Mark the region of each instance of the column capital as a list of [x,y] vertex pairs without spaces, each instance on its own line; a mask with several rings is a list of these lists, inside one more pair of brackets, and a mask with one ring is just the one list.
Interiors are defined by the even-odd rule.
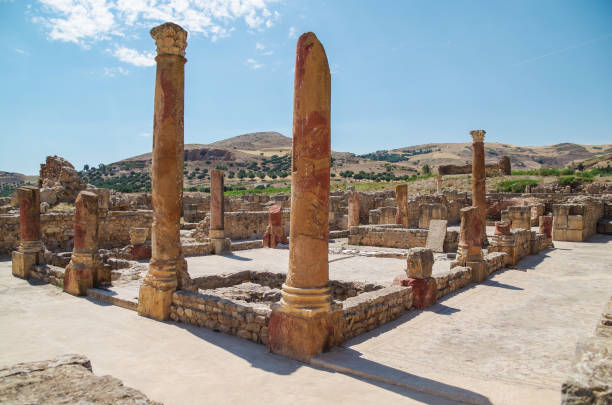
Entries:
[[168,22],[151,29],[150,34],[152,38],[156,41],[157,51],[157,55],[167,54],[168,55],[175,55],[184,57],[187,44],[187,31],[175,23]]
[[485,130],[473,130],[469,132],[473,139],[473,142],[483,142],[484,140],[484,136],[486,132]]

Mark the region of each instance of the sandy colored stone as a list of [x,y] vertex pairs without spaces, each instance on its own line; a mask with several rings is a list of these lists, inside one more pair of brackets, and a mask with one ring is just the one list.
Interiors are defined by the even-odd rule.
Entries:
[[476,207],[467,207],[460,210],[461,220],[458,249],[459,256],[457,260],[460,262],[469,262],[481,260],[483,256],[481,246],[482,236],[481,238],[482,226],[482,222]]
[[407,268],[406,272],[409,278],[422,279],[431,277],[434,260],[432,250],[427,248],[410,248],[407,253]]
[[138,314],[164,320],[168,318],[173,291],[190,282],[180,243],[180,220],[182,205],[184,154],[184,65],[186,61],[184,54],[186,44],[187,32],[174,23],[166,23],[151,29],[151,35],[156,41],[158,49],[155,90],[153,135],[152,180],[153,217],[152,230],[152,257],[147,275],[140,288]]
[[18,197],[20,213],[20,235],[21,241],[40,241],[40,193],[38,187],[24,186],[17,188],[16,192]]
[[496,221],[495,224],[495,230],[494,235],[510,235],[511,233],[511,225],[509,222],[503,221]]
[[224,173],[222,170],[212,169],[210,174],[211,182],[210,191],[211,195],[210,204],[210,230],[224,230]]
[[395,223],[403,226],[404,227],[408,227],[408,217],[407,198],[408,200],[407,191],[407,184],[396,185],[395,191],[397,204],[396,219]]
[[263,239],[263,246],[269,248],[276,248],[279,243],[288,244],[288,240],[284,232],[282,224],[282,206],[276,204],[269,207],[269,224],[264,234]]
[[427,236],[426,244],[426,248],[430,249],[434,252],[439,253],[444,253],[444,243],[446,236],[447,229],[447,225],[448,221],[440,219],[432,219],[429,223],[429,230]]
[[348,227],[355,226],[359,226],[360,222],[360,197],[358,193],[354,192],[349,195],[348,202]]

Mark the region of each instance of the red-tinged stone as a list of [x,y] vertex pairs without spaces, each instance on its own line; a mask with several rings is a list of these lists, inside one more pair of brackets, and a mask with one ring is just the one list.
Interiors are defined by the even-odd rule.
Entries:
[[483,230],[481,217],[479,215],[476,207],[466,207],[460,210],[461,220],[458,249],[458,262],[469,262],[481,260],[483,256],[482,251],[482,232]]
[[496,221],[495,224],[495,235],[510,235],[511,233],[511,225],[509,222],[503,221]]
[[40,194],[38,188],[29,186],[23,186],[16,189],[20,210],[20,215],[19,219],[20,223],[20,237],[22,241],[36,241],[40,240]]
[[92,253],[97,252],[98,248],[98,196],[94,192],[83,191],[79,193],[75,202],[74,227],[74,252],[83,253]]
[[547,238],[548,239],[552,239],[552,235],[553,217],[551,216],[540,216],[539,219],[539,232],[545,234]]
[[214,169],[210,173],[211,182],[210,191],[211,195],[210,202],[210,230],[224,230],[224,173],[222,170]]
[[484,140],[485,130],[474,130],[469,132],[473,138],[472,149],[473,154],[472,165],[472,205],[477,207],[478,216],[480,217],[482,229],[481,236],[481,245],[487,243],[486,230],[486,213],[487,209],[486,194],[486,174],[485,161]]
[[407,287],[412,287],[413,302],[413,306],[418,309],[425,309],[435,304],[437,300],[437,284],[434,278],[419,279],[413,278],[407,278],[401,281],[401,285]]
[[131,253],[134,260],[146,260],[150,259],[152,254],[152,250],[150,245],[129,245],[128,247]]
[[263,237],[263,246],[267,248],[276,248],[279,243],[288,244],[288,240],[284,232],[282,225],[282,207],[279,205],[274,205],[269,208],[269,224],[267,227]]

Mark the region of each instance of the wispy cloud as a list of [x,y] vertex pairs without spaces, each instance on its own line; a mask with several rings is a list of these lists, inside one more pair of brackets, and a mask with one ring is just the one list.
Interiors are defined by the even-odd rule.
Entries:
[[330,73],[333,74],[337,74],[339,70],[340,66],[337,64],[332,64],[330,67]]
[[259,42],[256,42],[255,47],[257,51],[259,51],[261,55],[268,56],[273,54],[274,52],[270,50],[265,46]]
[[[262,31],[273,26],[280,19],[280,13],[269,6],[279,0],[92,0],[39,0],[39,6],[29,7],[27,11],[33,22],[41,24],[45,27],[50,40],[74,43],[87,48],[100,41],[118,40],[118,48],[122,48],[121,39],[132,38],[138,35],[138,31],[148,30],[154,25],[168,21],[172,21],[184,27],[192,35],[203,35],[213,41],[229,36],[237,28],[237,24],[242,21],[248,30]],[[142,63],[137,66],[150,66],[150,63]]]
[[585,41],[563,48],[552,51],[541,55],[523,60],[513,64],[514,67],[534,62],[541,59],[563,53],[589,45],[593,43],[601,41],[612,37],[612,33],[606,35],[595,38]]
[[108,77],[115,77],[118,75],[126,76],[129,72],[128,70],[122,67],[105,67],[104,70],[104,75]]
[[29,52],[28,52],[24,50],[19,48],[15,48],[14,51],[19,54],[27,56],[30,55]]
[[154,66],[156,62],[154,58],[155,54],[152,52],[138,52],[137,50],[124,47],[117,47],[115,50],[111,51],[112,55],[118,58],[120,61],[141,67]]
[[260,63],[256,60],[251,58],[249,58],[246,60],[246,64],[249,68],[254,69],[259,69],[263,67],[264,65]]
[[139,136],[142,137],[147,137],[147,138],[152,136],[152,134],[150,133],[140,133]]
[[289,29],[288,37],[293,39],[296,38],[296,28],[292,26]]

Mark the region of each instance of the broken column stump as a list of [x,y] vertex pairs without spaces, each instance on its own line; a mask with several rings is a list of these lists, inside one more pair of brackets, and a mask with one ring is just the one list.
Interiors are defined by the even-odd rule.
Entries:
[[276,248],[278,244],[288,244],[288,240],[284,232],[282,224],[282,206],[274,204],[269,209],[269,224],[267,227],[263,237],[263,246],[269,248]]
[[424,309],[435,304],[437,300],[437,283],[435,278],[431,278],[434,259],[431,249],[423,248],[410,248],[407,254],[407,267],[406,271],[407,277],[397,277],[393,284],[412,287],[413,301],[413,306],[418,309]]
[[12,252],[12,274],[18,278],[28,279],[33,268],[37,265],[42,263],[43,257],[43,246],[40,237],[40,193],[38,187],[26,186],[22,186],[16,190],[19,206],[20,214],[19,218],[20,226],[20,244],[17,251]]

